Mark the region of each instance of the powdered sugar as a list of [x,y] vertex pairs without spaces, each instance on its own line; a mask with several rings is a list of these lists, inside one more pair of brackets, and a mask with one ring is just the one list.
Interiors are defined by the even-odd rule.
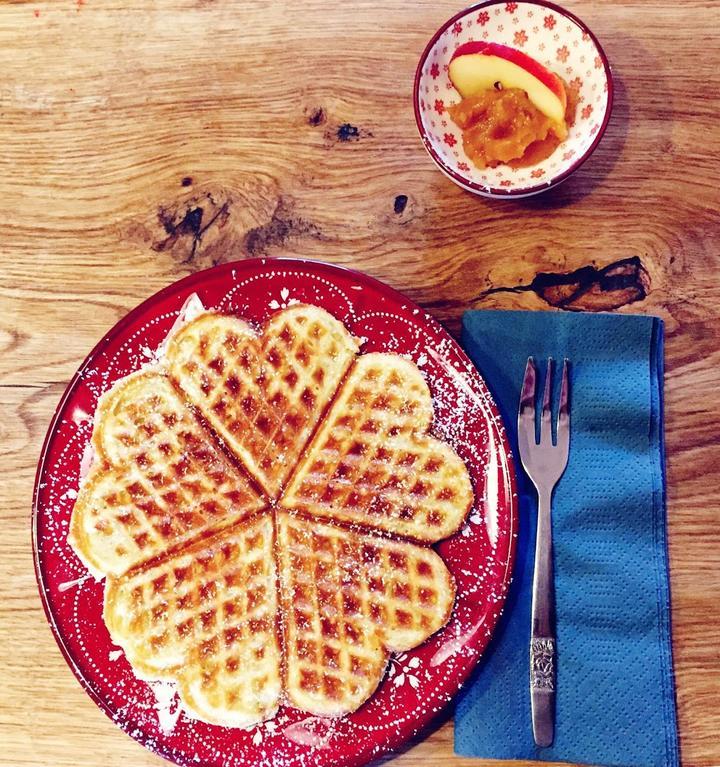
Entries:
[[80,486],[89,473],[95,457],[95,451],[92,442],[88,441],[84,447],[79,470],[78,483]]
[[154,695],[156,700],[155,707],[157,714],[159,727],[163,733],[168,734],[172,733],[180,716],[182,710],[178,699],[175,685],[171,682],[159,681],[150,681],[148,684]]
[[282,731],[286,738],[294,743],[301,745],[310,747],[314,749],[323,750],[328,748],[328,742],[334,731],[333,720],[316,717],[309,717],[286,727]]

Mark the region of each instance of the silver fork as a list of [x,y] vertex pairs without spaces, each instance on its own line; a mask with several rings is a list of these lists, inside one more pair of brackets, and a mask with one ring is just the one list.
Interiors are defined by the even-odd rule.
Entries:
[[536,441],[535,404],[537,373],[533,358],[529,357],[527,364],[521,394],[518,416],[518,444],[522,465],[535,486],[538,496],[538,514],[533,584],[530,656],[530,683],[533,735],[537,746],[549,746],[553,742],[554,730],[556,663],[555,608],[552,553],[551,503],[553,491],[567,464],[569,448],[570,420],[569,407],[568,360],[564,360],[555,445],[552,440],[551,403],[553,360],[548,361],[540,423],[540,442]]

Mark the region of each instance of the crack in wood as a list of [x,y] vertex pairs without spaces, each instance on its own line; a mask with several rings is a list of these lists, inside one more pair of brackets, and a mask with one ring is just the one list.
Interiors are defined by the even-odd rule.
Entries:
[[482,292],[472,302],[479,302],[490,295],[500,293],[510,293],[533,292],[540,298],[553,307],[572,311],[608,311],[645,299],[650,289],[650,277],[639,257],[635,256],[613,262],[601,268],[588,265],[567,273],[539,272],[529,284],[512,286],[494,286]]
[[209,220],[203,225],[203,219],[207,210],[197,200],[191,201],[186,205],[184,213],[161,206],[158,210],[157,217],[165,232],[167,237],[152,244],[152,249],[159,253],[172,248],[180,238],[191,237],[191,246],[188,254],[181,263],[187,263],[192,261],[198,253],[203,237],[214,224],[221,226],[228,220],[230,209],[230,203],[228,199],[218,207],[212,195],[208,193],[207,200],[211,207],[217,207]]

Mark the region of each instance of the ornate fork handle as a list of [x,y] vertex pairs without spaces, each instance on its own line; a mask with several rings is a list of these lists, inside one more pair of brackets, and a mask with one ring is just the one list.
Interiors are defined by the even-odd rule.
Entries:
[[531,686],[533,690],[542,690],[553,691],[555,688],[555,641],[552,637],[532,638],[531,647]]

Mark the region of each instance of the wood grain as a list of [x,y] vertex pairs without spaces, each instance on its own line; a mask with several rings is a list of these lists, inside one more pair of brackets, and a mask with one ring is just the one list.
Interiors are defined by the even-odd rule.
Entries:
[[[253,255],[300,255],[356,266],[404,291],[455,330],[466,307],[582,308],[657,313],[667,322],[667,425],[670,537],[675,652],[682,756],[685,766],[716,767],[720,762],[720,661],[716,631],[720,619],[720,534],[717,520],[720,408],[720,217],[718,213],[720,78],[720,5],[714,0],[572,0],[570,7],[598,34],[615,69],[616,105],[608,131],[593,159],[559,189],[525,202],[483,201],[458,190],[435,170],[417,138],[409,93],[417,58],[433,30],[458,8],[453,2],[359,0],[349,5],[311,0],[285,4],[220,0],[57,0],[0,4],[0,189],[2,232],[0,292],[0,456],[3,484],[0,602],[0,740],[3,765],[158,765],[162,762],[118,731],[81,690],[61,657],[44,620],[32,568],[29,522],[34,471],[44,433],[65,384],[91,347],[132,306],[175,279],[212,264]],[[480,764],[452,756],[452,724],[447,722],[396,758],[403,767]]]

